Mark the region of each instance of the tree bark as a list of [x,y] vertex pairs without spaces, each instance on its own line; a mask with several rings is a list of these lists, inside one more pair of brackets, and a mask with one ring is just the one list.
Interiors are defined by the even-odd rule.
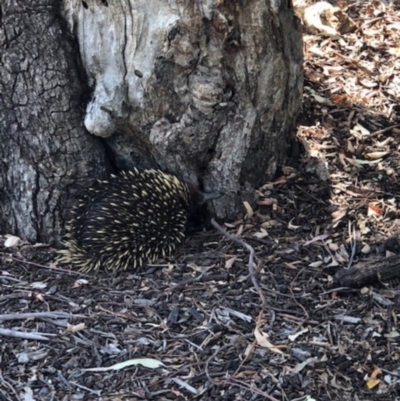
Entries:
[[109,169],[129,169],[133,167],[159,167],[199,186],[206,191],[221,190],[227,195],[213,202],[214,213],[221,218],[235,218],[245,199],[251,199],[258,184],[274,175],[277,168],[285,162],[301,100],[302,86],[302,47],[300,29],[289,0],[208,1],[204,0],[62,0],[63,20],[50,0],[3,0],[0,4],[0,178],[0,229],[2,233],[13,233],[31,241],[52,242],[59,239],[70,206],[79,191],[94,179],[104,176]]
[[72,32],[78,38],[83,64],[93,91],[93,96],[86,109],[85,126],[92,134],[105,138],[123,165],[134,166],[138,162],[128,154],[140,144],[142,149],[147,148],[159,166],[211,191],[218,188],[227,194],[214,202],[215,214],[221,218],[235,218],[245,197],[254,193],[254,187],[273,175],[286,158],[288,147],[292,139],[295,120],[301,105],[302,83],[302,47],[300,29],[289,0],[208,1],[204,0],[122,0],[118,1],[76,0],[64,0],[65,14]]
[[0,3],[0,217],[0,232],[12,233],[34,242],[53,242],[59,239],[69,207],[76,193],[96,176],[103,176],[107,164],[101,143],[88,135],[83,126],[82,99],[84,87],[80,81],[74,59],[70,56],[77,53],[62,31],[62,19],[57,17],[57,11],[49,0],[7,0]]

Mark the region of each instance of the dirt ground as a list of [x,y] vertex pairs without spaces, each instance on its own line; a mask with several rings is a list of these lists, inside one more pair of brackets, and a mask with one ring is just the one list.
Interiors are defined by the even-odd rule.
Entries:
[[6,237],[2,237],[0,251],[0,401],[101,400],[154,400],[251,401],[400,400],[400,280],[376,281],[362,288],[341,286],[334,278],[338,271],[372,259],[396,255],[399,251],[400,204],[400,6],[398,2],[380,1],[343,1],[341,5],[355,21],[358,30],[336,37],[304,34],[305,72],[304,108],[298,122],[297,135],[302,153],[302,160],[283,168],[276,180],[257,189],[259,200],[256,209],[247,205],[247,215],[224,227],[245,243],[236,243],[213,229],[192,235],[174,258],[161,264],[149,266],[138,272],[83,274],[54,265],[54,250],[43,244],[4,247]]

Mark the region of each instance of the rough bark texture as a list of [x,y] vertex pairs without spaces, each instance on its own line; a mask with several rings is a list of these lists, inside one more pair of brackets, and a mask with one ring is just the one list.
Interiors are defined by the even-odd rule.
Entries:
[[117,1],[79,0],[64,0],[65,17],[74,36],[78,38],[82,61],[94,94],[86,109],[85,126],[94,135],[105,138],[118,167],[157,165],[209,190],[223,190],[227,195],[213,202],[216,215],[222,218],[235,218],[248,189],[252,189],[267,176],[271,177],[286,158],[288,146],[291,142],[295,120],[301,104],[302,80],[302,45],[299,25],[294,17],[290,0],[190,0],[121,0]]
[[[302,52],[300,30],[288,0],[249,0],[245,1],[203,0],[61,0],[64,19],[58,15],[53,0],[2,0],[0,7],[0,232],[15,234],[32,241],[52,242],[59,239],[70,205],[79,191],[95,178],[104,176],[109,162],[118,168],[158,166],[208,190],[222,190],[227,194],[213,204],[217,217],[234,219],[247,192],[267,176],[271,176],[284,160],[301,101],[302,79]],[[89,101],[84,115],[85,96]],[[93,135],[84,130],[83,123]]]
[[73,60],[78,58],[70,44],[62,33],[62,19],[58,17],[52,0],[2,0],[0,4],[0,207],[0,232],[12,233],[31,241],[52,242],[59,239],[67,212],[76,192],[95,177],[103,174],[106,167],[103,146],[85,131],[82,123],[81,98],[83,89],[79,81],[76,67]]

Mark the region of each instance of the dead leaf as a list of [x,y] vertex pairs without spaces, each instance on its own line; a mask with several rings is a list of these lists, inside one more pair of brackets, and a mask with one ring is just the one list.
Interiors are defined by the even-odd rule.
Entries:
[[261,206],[270,206],[278,203],[276,199],[272,198],[264,198],[264,199],[257,201],[257,204]]
[[197,264],[193,263],[188,263],[187,266],[191,268],[193,270],[199,273],[205,273],[211,269],[215,268],[215,264],[208,266],[198,266]]
[[299,229],[297,228],[301,228],[301,225],[297,226],[292,224],[292,222],[294,219],[294,218],[290,220],[288,224],[288,228],[294,230]]
[[371,374],[370,377],[372,379],[376,379],[377,376],[382,373],[382,370],[378,367],[377,366]]
[[398,57],[400,57],[400,47],[396,47],[394,48],[390,48],[388,51],[389,53]]
[[335,243],[329,243],[329,245],[328,246],[331,251],[336,252],[339,248],[339,246]]
[[332,102],[337,104],[340,103],[346,103],[348,99],[347,95],[335,95],[330,98]]
[[348,211],[348,207],[346,206],[341,206],[335,211],[331,214],[332,222],[333,227],[336,227],[339,223],[346,215]]
[[19,245],[22,242],[20,238],[16,236],[10,235],[6,235],[7,238],[4,244],[5,247],[15,247]]
[[290,263],[288,262],[284,262],[284,265],[290,269],[295,270],[297,270],[296,264],[303,263],[300,261],[295,261]]
[[76,333],[85,329],[86,327],[85,323],[81,323],[76,325],[72,325],[67,323],[67,326],[66,333]]
[[292,369],[290,371],[293,373],[298,373],[302,371],[305,367],[309,365],[319,361],[317,358],[309,358],[305,360],[305,361],[298,364]]
[[370,135],[370,131],[368,130],[360,124],[356,124],[353,128],[354,131],[360,132],[363,136],[367,136]]
[[250,219],[253,216],[254,212],[251,206],[248,201],[243,201],[243,204],[246,210],[246,217]]
[[382,158],[390,153],[387,151],[377,151],[375,152],[370,152],[365,154],[365,158],[366,157],[370,159],[378,159]]
[[316,236],[310,240],[305,242],[303,245],[304,247],[309,245],[313,243],[318,241],[322,241],[328,238],[329,236],[329,234],[322,234],[317,236]]
[[278,178],[273,182],[274,185],[279,184],[283,184],[287,182],[287,180],[286,176],[282,176]]
[[44,301],[44,297],[43,294],[36,292],[32,292],[31,294],[31,298],[33,301],[37,301],[42,302]]
[[380,383],[380,380],[378,379],[368,379],[367,384],[367,388],[370,389],[374,388],[376,386]]
[[362,253],[367,254],[371,252],[371,247],[367,244],[365,244],[361,250]]
[[320,267],[323,263],[323,261],[317,261],[312,263],[311,263],[307,266],[314,268]]
[[367,215],[370,216],[375,215],[379,215],[379,216],[383,215],[383,210],[379,207],[375,205],[370,203],[369,205],[368,203],[368,210]]
[[284,354],[281,350],[272,344],[268,341],[268,334],[264,332],[262,332],[257,328],[255,328],[254,333],[257,344],[262,347],[267,348],[271,351],[280,354]]
[[234,263],[237,259],[237,257],[235,256],[233,257],[232,257],[225,262],[225,268],[229,270],[230,269],[231,269]]
[[30,287],[36,289],[45,289],[47,287],[47,283],[43,282],[32,282],[31,284],[30,282]]
[[262,227],[260,231],[253,234],[253,236],[257,238],[262,239],[268,236],[269,235],[267,231],[264,229]]
[[89,284],[89,281],[85,279],[79,279],[75,281],[72,288],[78,288],[82,286],[84,286]]
[[103,372],[113,370],[120,370],[130,366],[139,365],[152,369],[157,369],[157,368],[165,366],[162,362],[155,359],[149,358],[138,358],[129,360],[106,367],[101,367],[82,369],[83,372]]
[[305,330],[302,330],[292,335],[288,335],[288,339],[291,341],[295,341],[297,337],[303,334],[308,332],[308,329],[303,329]]
[[317,102],[323,105],[330,106],[334,105],[333,104],[329,99],[321,96],[315,93],[312,95]]

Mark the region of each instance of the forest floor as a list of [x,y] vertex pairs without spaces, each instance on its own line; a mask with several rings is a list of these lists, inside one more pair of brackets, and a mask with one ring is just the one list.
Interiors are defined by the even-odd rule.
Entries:
[[[336,38],[304,34],[304,63],[305,83],[303,112],[299,119],[297,136],[304,150],[302,158],[296,165],[284,167],[279,177],[258,189],[258,208],[247,207],[247,214],[225,228],[245,242],[245,247],[212,230],[195,234],[169,263],[150,266],[138,272],[82,274],[54,265],[54,250],[43,244],[0,247],[0,401],[101,400],[199,400],[205,401],[311,400],[400,400],[400,280],[374,281],[366,285],[347,287],[334,280],[337,272],[373,258],[383,259],[399,252],[400,212],[400,6],[395,2],[373,1],[346,1],[347,11],[357,24],[357,31]],[[254,262],[249,261],[249,249],[254,249]]]

